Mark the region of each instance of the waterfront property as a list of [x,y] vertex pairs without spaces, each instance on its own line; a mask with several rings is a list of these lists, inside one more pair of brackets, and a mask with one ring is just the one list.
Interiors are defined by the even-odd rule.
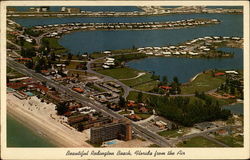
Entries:
[[95,127],[91,128],[91,133],[90,142],[94,144],[99,144],[105,141],[111,140],[114,139],[121,139],[127,141],[132,139],[132,130],[131,126],[129,122],[123,121],[120,120],[120,121],[115,122],[104,125],[100,127]]

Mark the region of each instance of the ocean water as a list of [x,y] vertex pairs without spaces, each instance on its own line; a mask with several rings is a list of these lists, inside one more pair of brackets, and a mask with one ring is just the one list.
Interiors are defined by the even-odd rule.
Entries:
[[27,127],[25,125],[9,115],[7,115],[7,147],[56,147],[56,145],[55,145],[50,142],[44,137],[43,137],[36,132],[35,132]]

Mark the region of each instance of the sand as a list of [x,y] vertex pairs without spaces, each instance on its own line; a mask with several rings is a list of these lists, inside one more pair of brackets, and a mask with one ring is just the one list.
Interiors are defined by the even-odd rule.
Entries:
[[93,147],[84,141],[89,140],[90,134],[88,129],[82,132],[79,132],[75,129],[67,124],[66,123],[67,120],[66,117],[56,115],[55,106],[53,103],[48,104],[44,102],[41,102],[41,100],[34,96],[26,100],[21,100],[13,95],[12,93],[7,93],[7,113],[14,117],[36,132],[45,137],[55,144],[59,147]]

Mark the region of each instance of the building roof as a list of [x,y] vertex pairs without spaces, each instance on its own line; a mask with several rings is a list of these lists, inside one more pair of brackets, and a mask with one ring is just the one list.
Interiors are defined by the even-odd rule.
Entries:
[[140,111],[144,113],[148,112],[148,109],[144,107],[140,107],[139,110]]
[[30,58],[16,58],[16,60],[22,60],[26,61],[29,60],[33,60]]
[[45,93],[49,91],[49,90],[50,89],[45,86],[39,84],[35,86],[42,91],[46,92]]
[[158,87],[166,90],[172,89],[172,87],[168,86],[162,86]]
[[130,107],[135,107],[136,106],[135,102],[129,101],[131,102],[128,102],[127,106]]
[[7,83],[7,86],[13,89],[19,89],[23,87],[25,87],[29,84],[24,84],[19,82],[17,83]]
[[73,90],[77,92],[82,93],[84,92],[84,90],[80,88],[73,88]]
[[139,115],[135,114],[131,114],[133,115],[128,115],[128,118],[136,120],[141,120],[142,119]]
[[218,72],[214,74],[216,75],[214,76],[219,76],[224,75],[226,74],[222,72]]

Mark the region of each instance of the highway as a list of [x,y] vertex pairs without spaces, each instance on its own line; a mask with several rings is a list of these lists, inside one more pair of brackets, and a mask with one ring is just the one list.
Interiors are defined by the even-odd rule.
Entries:
[[[124,118],[123,116],[118,114],[99,104],[88,98],[81,95],[82,94],[77,93],[70,89],[50,79],[49,79],[38,73],[35,73],[35,71],[27,68],[23,65],[19,63],[16,62],[10,58],[7,58],[7,65],[11,68],[23,74],[34,78],[40,81],[45,82],[48,86],[53,87],[59,92],[69,95],[70,97],[74,99],[78,102],[89,106],[103,113],[103,115],[108,116],[115,118],[121,119]],[[149,140],[158,145],[162,147],[171,147],[172,145],[164,138],[155,133],[148,130],[142,126],[139,125],[128,119],[131,122],[134,132]]]

